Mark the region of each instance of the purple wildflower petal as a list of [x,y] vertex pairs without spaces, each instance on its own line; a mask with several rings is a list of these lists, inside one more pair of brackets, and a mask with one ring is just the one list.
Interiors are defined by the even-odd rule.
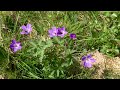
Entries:
[[61,34],[57,35],[60,36],[62,39],[64,36],[64,34],[59,35]]
[[22,48],[22,45],[21,47],[20,42],[16,42],[16,40],[12,40],[12,43],[10,44],[10,48],[14,53]]
[[17,45],[21,45],[21,43],[19,42],[17,42]]
[[14,45],[12,43],[10,46],[11,51],[12,50],[14,49]]
[[66,31],[65,31],[63,32],[65,36],[68,32]]
[[62,34],[61,29],[62,28],[56,28],[58,29],[58,33],[56,34]]
[[27,24],[26,26],[27,28],[31,28],[31,24]]
[[21,49],[23,47],[19,46],[18,47],[14,47],[13,50],[13,52],[15,52]]
[[92,58],[92,56],[93,55],[89,54],[88,53],[87,58]]
[[48,31],[49,33],[49,37],[53,37],[58,35],[57,34],[58,31],[56,27],[51,27],[53,28]]
[[12,44],[13,42],[15,45],[16,41],[17,40],[12,40]]
[[87,58],[88,57],[84,56],[82,57],[82,61],[86,60]]
[[91,58],[89,59],[93,64],[96,60],[94,58]]
[[75,39],[76,38],[76,34],[71,33],[70,36],[71,39]]
[[24,25],[20,27],[24,30],[26,30],[26,26]]
[[20,34],[27,34],[25,33],[27,32],[24,31],[20,32]]
[[30,33],[32,31],[31,24],[27,24],[26,28],[27,26],[27,31]]
[[19,50],[23,47],[19,46],[15,48],[15,49]]
[[53,34],[53,30],[51,28],[48,32],[51,34],[52,32]]
[[65,31],[65,27],[61,27],[63,28],[58,28],[58,32],[57,35],[61,37],[63,37],[69,32]]
[[65,31],[65,27],[60,28]]
[[87,62],[87,59],[84,63],[84,67],[86,67],[91,68],[92,66],[91,62],[88,60]]
[[86,55],[88,56],[83,56],[82,58],[83,66],[86,67],[91,68],[93,63],[96,61],[94,58],[93,59],[91,54]]
[[49,36],[52,37],[57,36],[57,32],[54,30],[49,30]]
[[22,30],[21,34],[29,34],[32,30],[31,24],[27,24],[25,27],[25,25],[21,26],[21,27],[23,31]]
[[57,28],[56,27],[52,27],[52,30],[57,30]]
[[[16,52],[19,50],[19,48],[14,48],[13,51],[15,53]],[[20,48],[21,49],[21,48]]]

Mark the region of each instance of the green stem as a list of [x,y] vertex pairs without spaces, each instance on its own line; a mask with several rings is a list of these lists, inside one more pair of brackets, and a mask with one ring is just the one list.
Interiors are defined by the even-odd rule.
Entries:
[[19,11],[16,18],[16,21],[14,26],[14,30],[15,32],[16,28],[19,16]]
[[[91,37],[90,39],[82,39],[77,41],[80,41],[87,40],[91,40]],[[98,40],[96,39],[102,39],[100,38],[92,38],[92,39],[96,40],[94,39]]]

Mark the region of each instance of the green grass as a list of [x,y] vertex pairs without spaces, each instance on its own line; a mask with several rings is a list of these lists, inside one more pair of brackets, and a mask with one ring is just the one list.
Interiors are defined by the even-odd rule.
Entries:
[[[92,73],[95,69],[87,69],[83,68],[80,64],[80,61],[81,57],[89,52],[96,50],[96,49],[100,51],[100,52],[112,57],[119,55],[120,45],[120,35],[119,37],[120,31],[120,12],[106,11],[105,12],[101,11],[10,11],[1,11],[0,14],[0,49],[1,70],[0,73],[6,76],[10,79],[54,79],[52,78],[59,79],[91,79]],[[48,35],[48,30],[53,26],[60,27],[64,26],[68,32],[68,34],[62,39],[58,38],[58,41],[60,41],[60,45],[56,40],[57,39],[50,39]],[[9,48],[12,39],[14,39],[14,38],[22,43],[22,50],[19,51],[15,54],[12,53]],[[22,31],[20,28],[23,24],[27,24],[25,23],[31,23],[32,25],[33,30],[31,34],[31,38],[30,36],[22,35],[19,33]],[[78,35],[77,36],[76,45],[75,45],[73,40],[70,40],[69,35],[70,33],[74,33]],[[69,44],[65,47],[64,45],[65,43]]]

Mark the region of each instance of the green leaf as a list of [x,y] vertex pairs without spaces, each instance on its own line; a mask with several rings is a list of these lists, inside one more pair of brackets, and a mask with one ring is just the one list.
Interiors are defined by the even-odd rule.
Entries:
[[109,17],[110,16],[110,12],[108,10],[106,13],[105,11],[105,16]]
[[71,59],[69,65],[72,65],[73,63],[73,61]]
[[118,49],[114,49],[115,54],[119,55],[117,54],[119,54],[119,50]]
[[50,78],[54,78],[54,75],[55,71],[54,69],[48,77]]
[[60,41],[58,37],[54,37],[54,39],[59,45],[63,46],[62,42],[63,44],[63,41]]
[[41,78],[30,72],[27,73],[31,76],[29,77],[33,77],[35,79],[41,79]]
[[30,66],[25,63],[26,62],[21,61],[21,65],[24,67],[25,67],[29,70],[31,70]]
[[41,50],[41,54],[40,61],[41,63],[44,56],[44,50]]
[[57,77],[59,77],[59,72],[61,71],[57,70]]
[[66,52],[67,56],[68,55],[75,52],[75,50],[67,49]]
[[120,44],[120,40],[118,39],[114,39],[118,44],[119,46]]
[[63,70],[60,70],[62,74],[64,74]]
[[30,42],[30,43],[34,48],[38,46],[33,42]]
[[60,66],[63,67],[68,67],[69,66],[68,63],[64,63]]
[[111,17],[116,18],[117,17],[116,13],[113,13],[111,16]]
[[50,40],[52,39],[49,40],[46,42],[48,46],[49,47],[53,45],[52,41]]

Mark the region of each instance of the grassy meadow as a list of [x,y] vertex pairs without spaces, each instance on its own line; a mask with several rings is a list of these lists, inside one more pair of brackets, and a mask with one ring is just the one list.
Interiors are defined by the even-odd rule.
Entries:
[[[98,66],[94,66],[91,68],[86,68],[80,63],[82,62],[81,58],[89,53],[96,51],[96,50],[105,55],[111,58],[113,58],[119,56],[120,52],[120,17],[120,12],[118,11],[1,11],[0,14],[0,75],[1,75],[6,79],[95,79],[91,76],[93,76],[97,67]],[[63,38],[59,37],[55,37],[51,38],[49,36],[48,30],[49,30],[53,27],[64,27],[67,32],[67,33]],[[16,53],[13,53],[10,48],[10,44],[13,39],[17,40],[16,41],[21,43],[22,49],[17,51]],[[25,35],[19,33],[23,30],[19,27],[28,23],[32,24],[32,31],[29,35]],[[106,70],[104,74],[103,75],[104,79],[109,79],[117,77],[113,75],[112,75],[111,71]],[[71,39],[70,36],[71,32],[72,33],[76,34],[76,39]]]

